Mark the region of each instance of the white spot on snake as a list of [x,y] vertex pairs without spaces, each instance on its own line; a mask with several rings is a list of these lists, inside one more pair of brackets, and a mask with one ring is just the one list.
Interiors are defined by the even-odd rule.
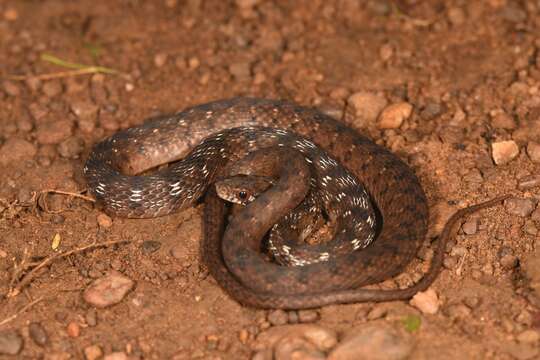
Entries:
[[327,261],[330,257],[329,253],[325,252],[323,252],[319,254],[318,260],[321,261]]
[[369,215],[366,221],[369,225],[373,227],[375,222],[373,217],[370,215]]
[[102,183],[98,183],[98,185],[96,187],[95,191],[100,194],[103,195],[105,193],[105,189],[106,185]]
[[135,190],[133,189],[131,190],[132,194],[129,198],[130,201],[135,202],[141,202],[143,199],[143,197],[141,193],[144,191],[142,190]]
[[321,168],[325,170],[331,167],[335,167],[338,166],[337,162],[334,160],[330,158],[325,156],[321,156],[318,161]]
[[361,246],[361,241],[358,239],[356,238],[351,241],[351,245],[352,244],[354,250],[356,250],[360,248]]

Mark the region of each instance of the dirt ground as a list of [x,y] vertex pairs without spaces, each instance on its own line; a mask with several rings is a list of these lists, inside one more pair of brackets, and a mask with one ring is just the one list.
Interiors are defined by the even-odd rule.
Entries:
[[[272,1],[164,0],[69,1],[5,0],[0,2],[0,358],[42,359],[248,359],[325,359],[375,359],[540,359],[540,248],[538,240],[540,185],[540,2],[535,0]],[[42,195],[44,190],[83,191],[82,166],[93,144],[120,129],[136,125],[150,116],[237,95],[287,99],[320,108],[390,148],[416,170],[428,197],[431,213],[430,239],[434,239],[450,214],[458,208],[508,193],[514,196],[504,204],[469,217],[449,247],[443,270],[426,301],[435,311],[403,302],[330,306],[307,312],[262,311],[243,307],[228,297],[199,263],[202,206],[165,217],[138,221],[106,216],[85,199],[59,194]],[[134,288],[107,308],[94,308],[82,296],[90,284],[112,272],[134,282]],[[382,284],[385,288],[408,287],[426,269],[433,248],[427,244],[406,274]],[[96,242],[128,241],[56,258],[39,269],[14,297],[13,289],[29,270],[45,259]],[[393,103],[401,111],[412,105],[412,113],[384,128],[379,114]],[[305,333],[319,328],[335,338],[326,349]],[[65,62],[106,67],[101,69],[70,65]],[[268,340],[270,334],[279,334],[279,341]]]

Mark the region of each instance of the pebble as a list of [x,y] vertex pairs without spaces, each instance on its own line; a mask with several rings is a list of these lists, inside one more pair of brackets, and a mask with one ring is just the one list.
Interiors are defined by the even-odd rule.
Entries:
[[430,102],[421,110],[420,115],[423,119],[428,120],[434,119],[436,117],[442,112],[442,108],[440,104],[435,102]]
[[178,262],[183,266],[188,266],[191,261],[191,251],[183,244],[176,244],[176,245],[172,247],[170,251],[171,255],[172,256],[176,259],[180,261]]
[[82,139],[75,137],[71,137],[61,142],[58,146],[58,152],[62,157],[70,159],[78,159],[80,155],[84,149],[84,142]]
[[515,320],[517,323],[522,325],[528,327],[532,326],[533,322],[533,318],[532,314],[528,311],[524,309],[516,316]]
[[276,326],[283,325],[287,324],[288,320],[288,316],[286,312],[278,309],[279,310],[274,310],[269,312],[267,316],[267,320],[273,325]]
[[37,103],[31,103],[28,107],[30,114],[34,120],[39,121],[45,117],[48,113],[47,109],[41,105]]
[[396,330],[390,327],[377,325],[369,325],[353,329],[347,334],[343,340],[328,356],[328,360],[354,360],[359,359],[382,360],[396,360],[408,358],[414,348],[414,344],[410,336],[398,333]]
[[440,302],[436,293],[433,289],[428,289],[425,291],[419,292],[411,299],[409,303],[420,311],[425,314],[435,314],[439,311]]
[[338,100],[342,100],[346,99],[349,95],[350,94],[348,89],[344,87],[338,87],[334,88],[330,91],[329,96],[331,99]]
[[397,129],[402,125],[403,121],[409,118],[411,114],[413,109],[412,105],[406,102],[402,102],[393,104],[385,108],[380,115],[378,121],[378,127],[381,129]]
[[446,315],[447,315],[452,319],[466,319],[470,317],[471,313],[471,309],[465,305],[463,304],[455,304],[448,306],[444,311]]
[[154,65],[159,68],[164,66],[166,63],[168,58],[167,54],[163,53],[159,53],[154,56]]
[[107,215],[103,213],[100,213],[97,217],[96,219],[99,226],[100,227],[107,229],[111,227],[112,225],[112,218]]
[[474,218],[472,218],[464,223],[462,226],[462,228],[463,232],[467,235],[475,235],[478,229],[478,219]]
[[446,256],[443,261],[443,266],[447,269],[452,270],[456,268],[457,264],[458,263],[456,258],[451,256]]
[[91,308],[92,309],[89,309],[85,315],[85,319],[86,323],[89,327],[93,327],[97,325],[97,313],[95,309]]
[[338,341],[337,333],[335,331],[312,324],[296,324],[294,325],[285,325],[272,327],[258,335],[254,347],[255,351],[270,349],[274,348],[277,344],[290,339],[299,338],[303,338],[313,345],[316,350],[324,352],[328,351],[336,345]]
[[497,113],[491,117],[491,125],[495,128],[511,130],[516,128],[516,123],[514,119],[510,116],[504,112],[499,112]]
[[[298,312],[293,310],[287,312],[288,318],[288,323],[291,324],[295,324],[299,323],[299,321]],[[261,330],[264,330],[270,327],[272,325],[267,321],[266,321],[260,325]]]
[[244,329],[241,329],[239,332],[238,336],[239,340],[242,344],[246,344],[249,338],[249,334],[248,330]]
[[386,307],[382,306],[376,306],[372,309],[371,309],[367,315],[367,320],[371,320],[370,321],[382,318],[386,316],[388,312],[388,310]]
[[458,27],[462,25],[465,21],[466,18],[463,9],[462,9],[458,7],[452,7],[448,9],[448,14],[447,12],[448,19],[452,25]]
[[71,136],[73,131],[72,122],[68,120],[60,120],[48,123],[38,126],[36,133],[36,138],[39,144],[58,144]]
[[270,52],[277,53],[282,51],[285,45],[285,41],[282,34],[279,30],[268,30],[263,32],[255,44],[259,46],[262,50]]
[[540,341],[540,334],[539,332],[535,330],[530,329],[524,331],[518,335],[517,335],[516,339],[521,343],[536,343]]
[[534,188],[540,185],[540,175],[528,175],[523,177],[518,180],[518,189],[521,190],[526,190]]
[[236,0],[235,2],[238,7],[244,9],[251,8],[255,6],[260,3],[261,0]]
[[319,314],[317,311],[313,310],[299,310],[298,313],[298,318],[301,323],[311,323],[317,321],[319,318]]
[[46,81],[42,86],[42,90],[45,95],[50,98],[57,96],[61,94],[63,90],[61,83],[57,81]]
[[244,80],[250,77],[251,75],[251,64],[248,62],[236,62],[238,63],[233,63],[229,65],[229,71],[232,76],[239,80]]
[[81,329],[78,323],[74,321],[72,321],[68,323],[66,330],[68,335],[73,338],[79,337]]
[[7,8],[9,9],[6,9],[3,15],[5,20],[10,21],[12,22],[17,20],[19,15],[16,9],[11,8]]
[[468,307],[472,309],[474,309],[478,307],[481,303],[482,302],[480,297],[474,296],[469,296],[464,299],[464,304]]
[[45,329],[44,328],[40,323],[36,322],[31,322],[28,327],[29,331],[30,338],[38,345],[41,346],[45,346],[48,342],[48,335]]
[[18,86],[14,83],[10,81],[4,81],[2,85],[2,87],[6,94],[10,96],[16,97],[20,95],[20,90]]
[[37,151],[36,147],[31,143],[25,140],[21,139],[13,138],[9,138],[0,148],[0,165],[6,165],[11,163],[15,163],[31,159],[36,155]]
[[539,163],[540,163],[540,144],[536,142],[531,141],[529,142],[528,142],[526,150],[528,155],[532,162]]
[[96,345],[91,345],[84,348],[84,353],[86,360],[96,360],[102,357],[103,353],[103,352],[100,346]]
[[263,84],[266,80],[266,75],[262,73],[258,72],[254,74],[253,84],[255,85],[259,85]]
[[161,245],[162,244],[158,241],[152,240],[147,240],[142,243],[142,251],[146,253],[152,253],[160,249]]
[[114,352],[109,354],[108,354],[103,357],[103,360],[128,360],[128,356],[123,352]]
[[290,338],[286,338],[276,344],[274,351],[274,359],[277,360],[301,359],[310,360],[325,360],[326,358],[324,352],[320,351],[312,344],[308,340],[298,337],[292,337]]
[[113,114],[106,112],[102,112],[100,115],[99,122],[100,126],[104,129],[112,132],[117,131],[120,127],[120,125],[117,119]]
[[538,232],[538,230],[534,221],[530,220],[527,220],[522,228],[525,233],[532,236],[536,236]]
[[529,198],[520,198],[514,197],[505,201],[504,205],[506,210],[509,214],[516,215],[522,217],[527,217],[531,215],[535,208],[535,204],[533,200]]
[[390,44],[386,43],[388,44],[383,44],[379,49],[379,55],[380,59],[384,62],[386,62],[391,59],[394,53],[394,49],[391,44]]
[[476,184],[481,184],[484,179],[479,169],[473,168],[466,174],[462,177],[463,181]]
[[348,104],[354,112],[355,116],[361,120],[371,122],[375,121],[381,112],[387,104],[387,100],[383,96],[368,92],[358,92],[351,95],[347,100]]
[[38,90],[41,88],[42,84],[42,80],[36,77],[30,77],[25,80],[25,82],[26,86],[33,92],[39,91]]
[[133,280],[116,271],[112,270],[109,274],[94,281],[84,292],[83,297],[86,302],[96,307],[103,308],[116,304],[122,301],[129,291],[133,288],[134,284]]
[[16,355],[22,350],[23,344],[23,338],[15,331],[9,330],[0,332],[0,354],[7,355]]
[[504,141],[496,142],[492,143],[492,156],[494,161],[496,165],[502,165],[507,163],[516,158],[519,153],[519,149],[517,144],[514,141],[510,140],[508,141]]
[[91,121],[89,122],[95,123],[97,116],[99,107],[93,103],[88,101],[78,101],[70,104],[71,111],[76,115],[79,121],[84,120]]
[[33,124],[31,120],[27,117],[25,116],[18,119],[16,124],[18,129],[23,132],[28,132],[32,130],[33,128]]
[[200,60],[196,57],[190,57],[188,61],[188,66],[192,71],[200,66]]

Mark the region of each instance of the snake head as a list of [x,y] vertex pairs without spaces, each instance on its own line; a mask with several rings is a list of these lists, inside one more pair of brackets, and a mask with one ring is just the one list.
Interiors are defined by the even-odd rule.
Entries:
[[237,204],[246,205],[253,201],[258,196],[272,185],[272,181],[268,177],[258,176],[235,175],[216,181],[215,186],[217,195],[222,199],[229,202]]

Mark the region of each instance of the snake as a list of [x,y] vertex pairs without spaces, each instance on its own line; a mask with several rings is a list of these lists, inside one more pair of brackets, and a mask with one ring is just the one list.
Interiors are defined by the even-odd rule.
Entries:
[[[412,260],[425,240],[428,223],[428,208],[426,196],[413,170],[396,155],[351,128],[316,109],[281,100],[238,97],[197,105],[176,113],[154,117],[137,126],[120,131],[95,145],[84,166],[84,173],[89,189],[105,212],[117,216],[139,218],[163,216],[192,206],[200,200],[204,201],[203,236],[201,243],[201,259],[220,286],[232,297],[244,305],[263,308],[299,309],[319,307],[331,304],[408,299],[431,284],[440,272],[446,244],[455,225],[466,215],[504,200],[504,196],[459,210],[449,219],[439,238],[430,267],[421,280],[409,288],[386,290],[364,288],[400,274]],[[375,239],[360,251],[354,251],[325,261],[299,266],[283,266],[267,261],[258,252],[257,240],[273,224],[259,222],[276,221],[277,216],[261,213],[261,209],[271,209],[283,201],[283,189],[272,188],[255,199],[227,224],[227,207],[211,185],[223,168],[249,154],[249,141],[256,141],[247,130],[261,127],[295,134],[308,141],[304,146],[317,146],[347,169],[365,188],[379,213],[380,229]],[[172,162],[169,167],[148,174],[144,171]],[[232,259],[235,263],[236,273],[231,272],[227,261]],[[240,270],[245,277],[237,276]]]
[[[268,239],[268,250],[277,263],[288,266],[303,266],[314,263],[327,261],[333,258],[368,246],[375,237],[376,227],[376,215],[366,190],[351,173],[318,147],[292,133],[265,128],[257,130],[259,136],[269,136],[275,140],[277,147],[266,147],[252,152],[229,168],[226,175],[215,182],[216,191],[219,197],[232,203],[247,205],[271,187],[281,186],[284,192],[293,187],[295,192],[306,195],[301,203],[286,200],[282,203],[287,207],[297,206],[291,212],[285,207],[283,211],[277,211],[275,204],[283,204],[267,194],[274,208],[268,210],[258,209],[259,212],[272,212],[279,221],[273,226]],[[305,244],[305,240],[317,232],[325,223],[331,225],[325,228],[326,232],[330,232],[332,241],[324,243],[314,244]],[[286,180],[279,170],[286,165]],[[309,183],[304,188],[303,183],[309,179]],[[275,221],[267,221],[266,224],[271,224]],[[264,228],[262,223],[258,228]]]

